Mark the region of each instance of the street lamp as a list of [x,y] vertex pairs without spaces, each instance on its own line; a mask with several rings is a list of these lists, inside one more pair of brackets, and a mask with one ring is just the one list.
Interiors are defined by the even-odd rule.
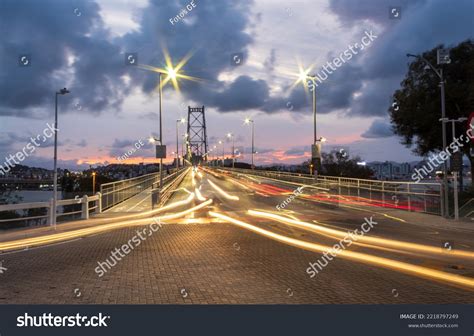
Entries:
[[225,154],[224,145],[225,147],[224,141],[219,140],[219,142],[218,143],[222,145],[222,167],[224,167],[224,162]]
[[183,160],[183,167],[184,165],[184,157],[185,159],[184,152],[184,148],[186,143],[187,145],[187,140],[188,134],[186,133],[182,135],[184,136],[183,137],[181,149],[181,156]]
[[[439,77],[440,81],[441,105],[441,119],[446,119],[445,104],[445,83],[442,68],[437,69],[425,58],[423,56],[411,54],[407,54],[406,57],[413,57],[421,60]],[[444,200],[444,213],[445,217],[449,217],[449,207],[448,196],[449,192],[448,188],[447,173],[448,170],[447,161],[444,161],[443,170]],[[447,147],[446,132],[445,122],[442,122],[442,145],[444,150]],[[451,61],[447,59],[444,63],[448,63]],[[441,64],[440,62],[437,63]]]
[[320,153],[318,145],[317,134],[316,109],[316,91],[317,83],[316,85],[317,75],[308,75],[311,70],[314,66],[310,66],[308,69],[304,69],[300,64],[299,67],[299,71],[296,75],[297,79],[294,85],[296,85],[301,82],[307,92],[309,86],[308,82],[311,81],[313,86],[309,89],[312,91],[312,104],[313,126],[313,138],[311,163],[310,168],[314,169],[314,175],[315,183],[317,180],[317,172],[319,168],[320,164]]
[[93,191],[93,195],[95,195],[96,185],[96,172],[92,172],[92,183]]
[[54,178],[53,185],[53,196],[52,223],[56,230],[57,216],[57,191],[58,187],[57,182],[58,178],[57,163],[57,143],[58,137],[57,139],[58,131],[58,95],[65,95],[71,92],[64,87],[55,93],[55,123],[54,130],[55,128],[54,137],[54,171],[53,180]]
[[254,145],[254,120],[250,119],[251,118],[246,118],[244,121],[245,125],[246,123],[247,125],[251,123],[252,125],[252,149],[251,166],[253,170],[254,168],[254,156],[255,152]]
[[[317,142],[317,129],[316,106],[316,76],[314,75],[310,75],[306,77],[306,78],[312,81],[313,85],[312,90],[312,104],[313,126],[314,149],[316,150]],[[314,172],[314,179],[317,180],[317,173],[320,163],[320,158],[321,152],[319,151],[314,151],[314,153],[312,153],[312,160]],[[320,141],[323,142],[325,141]]]
[[[140,64],[140,68],[158,73],[158,80],[159,102],[159,128],[160,132],[158,141],[162,147],[163,145],[162,122],[162,90],[163,86],[170,82],[174,86],[175,90],[179,92],[179,86],[178,79],[184,79],[196,81],[199,79],[193,77],[182,74],[180,71],[183,67],[190,59],[190,55],[188,55],[182,59],[174,66],[172,62],[168,52],[165,48],[163,52],[166,65],[165,68],[160,68],[152,66]],[[160,180],[159,195],[161,195],[163,184],[163,157],[160,157]],[[165,74],[166,76],[162,82],[162,75]]]
[[233,134],[232,133],[228,133],[227,136],[230,139],[232,139],[232,168],[235,168],[235,138]]
[[179,167],[179,153],[178,155],[179,149],[179,129],[178,127],[180,123],[182,124],[186,123],[186,122],[185,118],[181,118],[177,120],[176,121],[176,168],[178,171]]
[[[215,155],[214,155],[216,162],[216,166],[218,166],[218,156],[217,151]],[[212,150],[216,150],[217,149],[217,145],[214,145],[212,149]]]

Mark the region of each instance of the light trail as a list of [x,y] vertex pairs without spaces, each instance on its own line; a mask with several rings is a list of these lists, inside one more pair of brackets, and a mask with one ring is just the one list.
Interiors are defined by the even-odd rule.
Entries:
[[125,221],[117,223],[103,225],[101,226],[76,230],[62,233],[56,233],[51,235],[38,237],[28,238],[2,243],[0,243],[0,251],[5,251],[49,244],[72,239],[88,235],[91,235],[129,226],[139,226],[149,224],[153,220],[160,222],[179,218],[210,205],[214,201],[210,199],[198,205],[183,211],[159,217],[155,217]]
[[220,194],[227,199],[231,200],[235,200],[238,201],[240,197],[232,195],[229,194],[219,187],[214,183],[210,180],[208,179],[209,184]]
[[[474,252],[455,250],[448,251],[444,250],[440,247],[438,248],[430,246],[389,239],[364,236],[357,236],[357,241],[363,242],[369,244],[374,244],[379,246],[405,250],[415,252],[420,252],[439,255],[456,257],[460,257],[468,259],[474,259]],[[315,233],[332,235],[342,239],[347,237],[347,232],[328,228],[320,225],[305,222],[262,211],[248,210],[248,214],[255,217],[270,219],[283,223],[301,228]]]
[[193,168],[192,173],[192,186],[195,187],[196,185],[195,172]]
[[198,200],[201,201],[206,201],[206,198],[203,197],[199,189],[200,188],[195,188],[195,194]]
[[231,177],[227,177],[230,182],[246,190],[254,190],[244,184]]
[[284,236],[255,226],[219,213],[210,211],[209,214],[212,217],[218,218],[248,230],[269,238],[292,246],[315,252],[330,252],[347,259],[361,262],[393,270],[400,271],[404,273],[434,280],[469,289],[474,291],[474,279],[469,278],[432,269],[386,258],[374,256],[364,253],[345,250],[340,250],[336,251],[327,246],[308,242]]
[[192,192],[191,192],[186,188],[182,187],[184,188],[181,188],[169,191],[172,193],[177,192],[181,190],[182,190],[189,194],[192,194]]

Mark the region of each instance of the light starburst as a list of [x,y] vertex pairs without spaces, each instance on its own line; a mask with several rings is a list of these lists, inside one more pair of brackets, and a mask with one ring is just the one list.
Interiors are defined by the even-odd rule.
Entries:
[[[194,81],[200,81],[200,78],[194,77],[184,74],[182,70],[183,68],[192,56],[191,52],[184,57],[175,65],[173,63],[167,49],[163,46],[163,53],[165,61],[165,66],[162,68],[149,65],[139,64],[139,67],[143,69],[159,73],[166,75],[164,79],[161,82],[161,86],[163,88],[170,81],[174,88],[179,94],[180,90],[179,83],[179,79]],[[159,87],[156,88],[159,89]]]

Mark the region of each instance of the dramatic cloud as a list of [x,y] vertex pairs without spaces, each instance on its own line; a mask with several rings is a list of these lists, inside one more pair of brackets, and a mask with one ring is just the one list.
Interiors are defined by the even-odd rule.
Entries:
[[341,21],[350,25],[371,22],[379,25],[381,31],[374,31],[379,35],[373,46],[368,49],[363,64],[355,65],[360,67],[360,71],[354,72],[355,76],[346,73],[347,68],[341,68],[345,82],[363,83],[363,90],[351,92],[358,95],[353,98],[347,111],[349,115],[376,116],[386,116],[392,93],[398,88],[399,84],[407,70],[407,53],[419,53],[434,48],[440,44],[453,45],[474,36],[474,32],[472,28],[472,14],[474,10],[474,3],[470,0],[461,0],[452,5],[440,0],[426,1],[422,0],[416,1],[401,0],[395,5],[401,8],[401,19],[389,19],[389,7],[396,6],[389,0],[377,1],[364,0],[355,2],[348,0],[332,0],[329,7],[338,15]]
[[[138,53],[139,63],[160,67],[165,67],[162,48],[166,48],[175,61],[184,58],[188,55],[192,55],[184,69],[191,75],[201,79],[200,83],[183,82],[181,85],[183,94],[193,101],[225,111],[253,108],[260,107],[268,94],[268,89],[264,81],[256,80],[246,76],[239,77],[233,82],[219,80],[219,76],[222,72],[229,71],[237,67],[231,63],[233,53],[243,53],[243,59],[247,59],[248,47],[253,40],[246,30],[249,23],[250,0],[238,1],[199,1],[195,9],[188,13],[187,20],[173,24],[169,23],[170,18],[175,17],[182,9],[184,5],[176,2],[153,0],[145,10],[139,21],[141,30],[127,34],[119,41],[128,51]],[[158,76],[137,67],[132,74],[132,84],[141,86],[143,91],[149,93],[157,87]],[[248,86],[257,93],[250,92]]]
[[367,131],[364,132],[361,136],[364,138],[381,138],[390,137],[394,135],[390,123],[386,122],[385,120],[377,119],[372,123],[372,124]]
[[[7,115],[27,117],[44,117],[45,113],[53,114],[54,92],[66,86],[71,90],[71,96],[61,97],[61,104],[73,104],[71,97],[73,93],[76,104],[80,101],[81,111],[97,113],[110,106],[118,107],[126,93],[126,86],[119,82],[119,78],[126,73],[123,58],[120,54],[120,48],[107,40],[108,32],[104,27],[97,3],[85,0],[78,0],[74,2],[50,0],[39,1],[27,0],[23,1],[5,0],[1,3],[0,20],[3,28],[0,46],[0,58],[2,62],[0,69],[0,115]],[[28,66],[20,66],[19,58],[22,54],[30,58]],[[78,17],[76,8],[80,8],[82,14]]]

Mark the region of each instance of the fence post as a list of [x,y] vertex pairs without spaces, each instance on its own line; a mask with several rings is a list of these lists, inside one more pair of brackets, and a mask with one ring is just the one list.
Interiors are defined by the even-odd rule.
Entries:
[[384,181],[382,181],[382,206],[385,206],[385,194]]
[[441,184],[440,185],[440,193],[439,193],[441,212],[441,216],[444,217],[445,215],[445,209],[444,202],[445,204],[444,191],[444,183],[443,183]]
[[411,211],[411,204],[410,189],[410,184],[409,182],[407,187],[408,195],[408,211]]
[[89,203],[88,196],[86,195],[84,195],[82,199],[82,211],[81,218],[84,219],[89,219]]
[[48,213],[48,225],[53,225],[54,221],[53,222],[54,210],[53,212],[54,201],[52,197],[49,202]]
[[96,206],[95,212],[100,214],[101,212],[102,214],[102,196],[101,192],[97,192],[96,194],[98,198],[95,204]]
[[358,198],[360,198],[360,181],[358,178],[357,183],[357,190]]

